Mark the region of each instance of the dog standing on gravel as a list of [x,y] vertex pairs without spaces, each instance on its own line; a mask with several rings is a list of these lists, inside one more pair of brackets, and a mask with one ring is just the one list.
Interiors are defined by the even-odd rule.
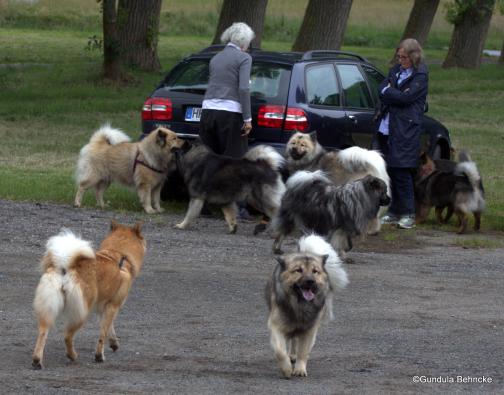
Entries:
[[333,183],[321,170],[315,172],[299,171],[288,179],[278,214],[273,218],[272,227],[275,238],[272,251],[277,254],[282,253],[281,246],[284,238],[298,228],[305,235],[313,232],[328,238],[339,254],[344,257],[345,252],[352,248],[352,238],[359,235],[365,236],[369,227],[369,223],[374,220],[381,206],[386,206],[391,202],[387,193],[388,189],[384,181],[379,178],[369,175],[364,178],[338,186]]
[[[363,178],[367,175],[371,175],[383,180],[387,187],[387,192],[390,197],[390,180],[386,168],[386,163],[380,153],[376,151],[364,149],[357,146],[350,147],[342,150],[327,152],[317,140],[316,131],[309,133],[296,132],[288,141],[285,154],[287,163],[287,168],[290,175],[300,170],[312,171],[322,170],[331,181],[336,185],[342,185]],[[379,215],[371,221],[367,234],[376,234],[380,229]]]
[[[236,214],[236,202],[246,202],[259,211],[271,218],[275,215],[280,205],[281,197],[286,190],[279,171],[285,160],[273,147],[262,145],[250,149],[243,158],[234,158],[218,155],[212,152],[200,142],[190,143],[186,141],[187,145],[183,149],[176,152],[177,158],[177,166],[183,177],[190,196],[189,206],[183,221],[174,226],[179,229],[185,229],[198,217],[205,202],[220,206],[225,218],[230,233],[235,233],[237,229]],[[256,230],[262,227],[257,225]]]
[[88,241],[82,240],[67,229],[48,240],[46,253],[41,262],[42,275],[36,290],[33,304],[38,323],[39,332],[33,356],[32,365],[35,369],[41,369],[44,349],[48,333],[58,317],[62,317],[66,320],[65,339],[67,357],[73,361],[78,357],[73,344],[74,334],[82,327],[91,311],[97,311],[101,316],[100,333],[95,355],[96,362],[104,362],[104,344],[108,336],[110,346],[115,352],[119,347],[113,323],[130,290],[133,281],[140,271],[146,249],[146,243],[141,231],[141,222],[132,227],[119,224],[112,220],[111,231],[101,244],[99,250],[95,252]]
[[160,206],[160,195],[163,184],[168,174],[175,169],[175,163],[173,159],[172,149],[179,148],[184,144],[184,140],[178,138],[175,132],[161,127],[153,131],[140,142],[131,142],[129,137],[121,131],[106,124],[93,134],[89,143],[81,149],[76,170],[76,178],[78,190],[75,197],[74,206],[80,207],[85,190],[94,187],[97,202],[100,207],[104,208],[103,194],[113,180],[126,186],[134,188],[138,194],[141,203],[145,211],[150,214],[164,211]]
[[339,288],[345,287],[348,282],[347,275],[341,264],[339,257],[329,243],[319,236],[311,235],[302,238],[299,242],[299,252],[279,257],[272,276],[265,289],[265,295],[269,310],[268,326],[271,334],[271,345],[275,353],[280,371],[284,378],[289,378],[293,376],[307,376],[306,367],[309,355],[314,344],[318,330],[325,315],[333,318],[332,308],[334,292]]

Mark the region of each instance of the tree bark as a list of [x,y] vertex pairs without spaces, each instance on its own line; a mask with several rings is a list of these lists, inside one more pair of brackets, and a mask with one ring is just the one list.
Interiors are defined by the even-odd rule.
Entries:
[[105,78],[116,81],[122,78],[122,74],[120,62],[120,47],[117,24],[116,0],[103,0],[103,47],[104,55],[103,70]]
[[307,6],[301,27],[292,49],[294,51],[305,51],[317,49],[325,49],[338,50],[341,48],[352,3],[352,0],[310,0]]
[[499,65],[504,66],[504,41],[503,43],[500,56],[498,62]]
[[432,25],[434,17],[438,8],[440,0],[415,0],[413,7],[410,13],[409,18],[402,37],[401,41],[407,38],[415,38],[423,47],[427,39],[428,35]]
[[224,0],[222,5],[217,28],[212,44],[217,44],[221,42],[220,38],[223,32],[231,25],[236,22],[243,22],[249,25],[255,33],[255,37],[251,44],[252,47],[256,48],[260,48],[261,44],[266,10],[267,4],[267,0]]
[[157,51],[159,26],[161,7],[161,0],[151,0],[147,1],[137,0],[119,0],[118,10],[119,36],[122,62],[126,65],[136,67],[142,70],[150,71],[159,70],[161,67]]
[[459,68],[477,69],[481,64],[481,56],[488,31],[493,10],[495,4],[495,0],[477,0],[475,4],[467,9],[458,19],[455,24],[448,53],[442,66],[444,68],[461,67]]

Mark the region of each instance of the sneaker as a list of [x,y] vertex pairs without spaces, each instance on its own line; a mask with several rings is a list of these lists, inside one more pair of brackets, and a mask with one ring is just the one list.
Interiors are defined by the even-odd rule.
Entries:
[[388,213],[384,215],[384,216],[380,218],[380,222],[382,225],[389,224],[395,225],[396,224],[399,222],[399,218],[397,215],[390,213]]
[[415,227],[415,216],[413,215],[403,215],[405,216],[401,216],[401,217],[397,223],[397,227],[401,229],[411,229]]

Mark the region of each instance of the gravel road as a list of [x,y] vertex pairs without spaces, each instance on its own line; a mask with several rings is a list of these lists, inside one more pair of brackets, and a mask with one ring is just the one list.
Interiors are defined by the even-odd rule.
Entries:
[[[285,380],[279,377],[269,342],[263,289],[275,263],[271,251],[272,240],[266,235],[252,236],[253,224],[240,224],[237,235],[227,235],[224,220],[202,217],[187,231],[176,230],[172,227],[183,215],[165,214],[156,216],[74,208],[63,205],[23,203],[0,200],[1,231],[0,236],[0,393],[87,393],[114,394],[147,393],[207,394],[244,393],[272,394],[381,393],[496,393],[504,390],[503,358],[504,352],[504,249],[465,249],[454,241],[475,235],[455,236],[452,232],[431,230],[391,231],[356,244],[350,255],[356,264],[345,265],[351,282],[346,290],[338,293],[335,308],[336,320],[323,324],[308,364],[308,377]],[[80,356],[74,364],[65,358],[61,324],[50,333],[46,347],[44,371],[31,370],[31,356],[37,332],[31,305],[35,287],[39,279],[38,262],[44,253],[46,240],[65,226],[97,245],[107,232],[112,217],[127,224],[143,218],[148,248],[145,264],[115,325],[121,346],[117,352],[106,351],[107,360],[102,364],[94,363],[94,348],[98,332],[98,320],[94,316],[76,336],[76,348]],[[284,249],[294,249],[295,239],[288,239]]]

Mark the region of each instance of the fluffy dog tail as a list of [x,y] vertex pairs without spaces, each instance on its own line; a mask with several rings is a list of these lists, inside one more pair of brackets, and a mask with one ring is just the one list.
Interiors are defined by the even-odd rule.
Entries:
[[59,316],[63,315],[67,322],[79,322],[84,319],[88,311],[74,266],[81,259],[94,259],[95,255],[90,243],[75,236],[71,231],[64,229],[58,235],[49,239],[46,246],[46,253],[41,262],[41,267],[43,274],[36,289],[33,306],[38,319],[51,326]]
[[339,151],[338,156],[343,166],[349,171],[353,173],[358,172],[365,172],[383,180],[387,186],[387,192],[388,196],[391,196],[390,185],[390,179],[386,169],[386,162],[378,151],[364,149],[357,146],[355,146]]
[[470,157],[465,151],[461,151],[459,155],[459,161],[455,168],[455,174],[465,176],[468,180],[473,190],[469,199],[460,207],[469,212],[482,212],[485,207],[485,201],[483,185],[481,176],[475,162],[472,161]]
[[251,161],[255,161],[262,160],[266,161],[272,169],[279,172],[284,165],[285,161],[284,157],[272,147],[264,145],[260,145],[251,149],[245,154],[245,158]]
[[330,287],[330,292],[327,299],[328,311],[330,320],[334,320],[333,305],[333,294],[338,289],[343,289],[349,283],[347,274],[343,267],[340,259],[338,255],[331,245],[326,240],[320,236],[313,234],[312,235],[304,236],[300,239],[298,244],[300,252],[305,252],[320,255],[327,255],[328,257],[324,267],[328,275]]
[[313,172],[302,170],[296,172],[287,180],[286,185],[287,189],[290,189],[298,187],[302,187],[307,184],[310,184],[315,181],[321,181],[325,183],[332,184],[330,180],[323,171],[319,170]]
[[105,123],[93,134],[90,140],[90,144],[95,144],[106,143],[110,145],[116,145],[120,143],[127,142],[131,141],[130,137],[125,134],[124,132],[119,129],[111,127],[110,123]]

